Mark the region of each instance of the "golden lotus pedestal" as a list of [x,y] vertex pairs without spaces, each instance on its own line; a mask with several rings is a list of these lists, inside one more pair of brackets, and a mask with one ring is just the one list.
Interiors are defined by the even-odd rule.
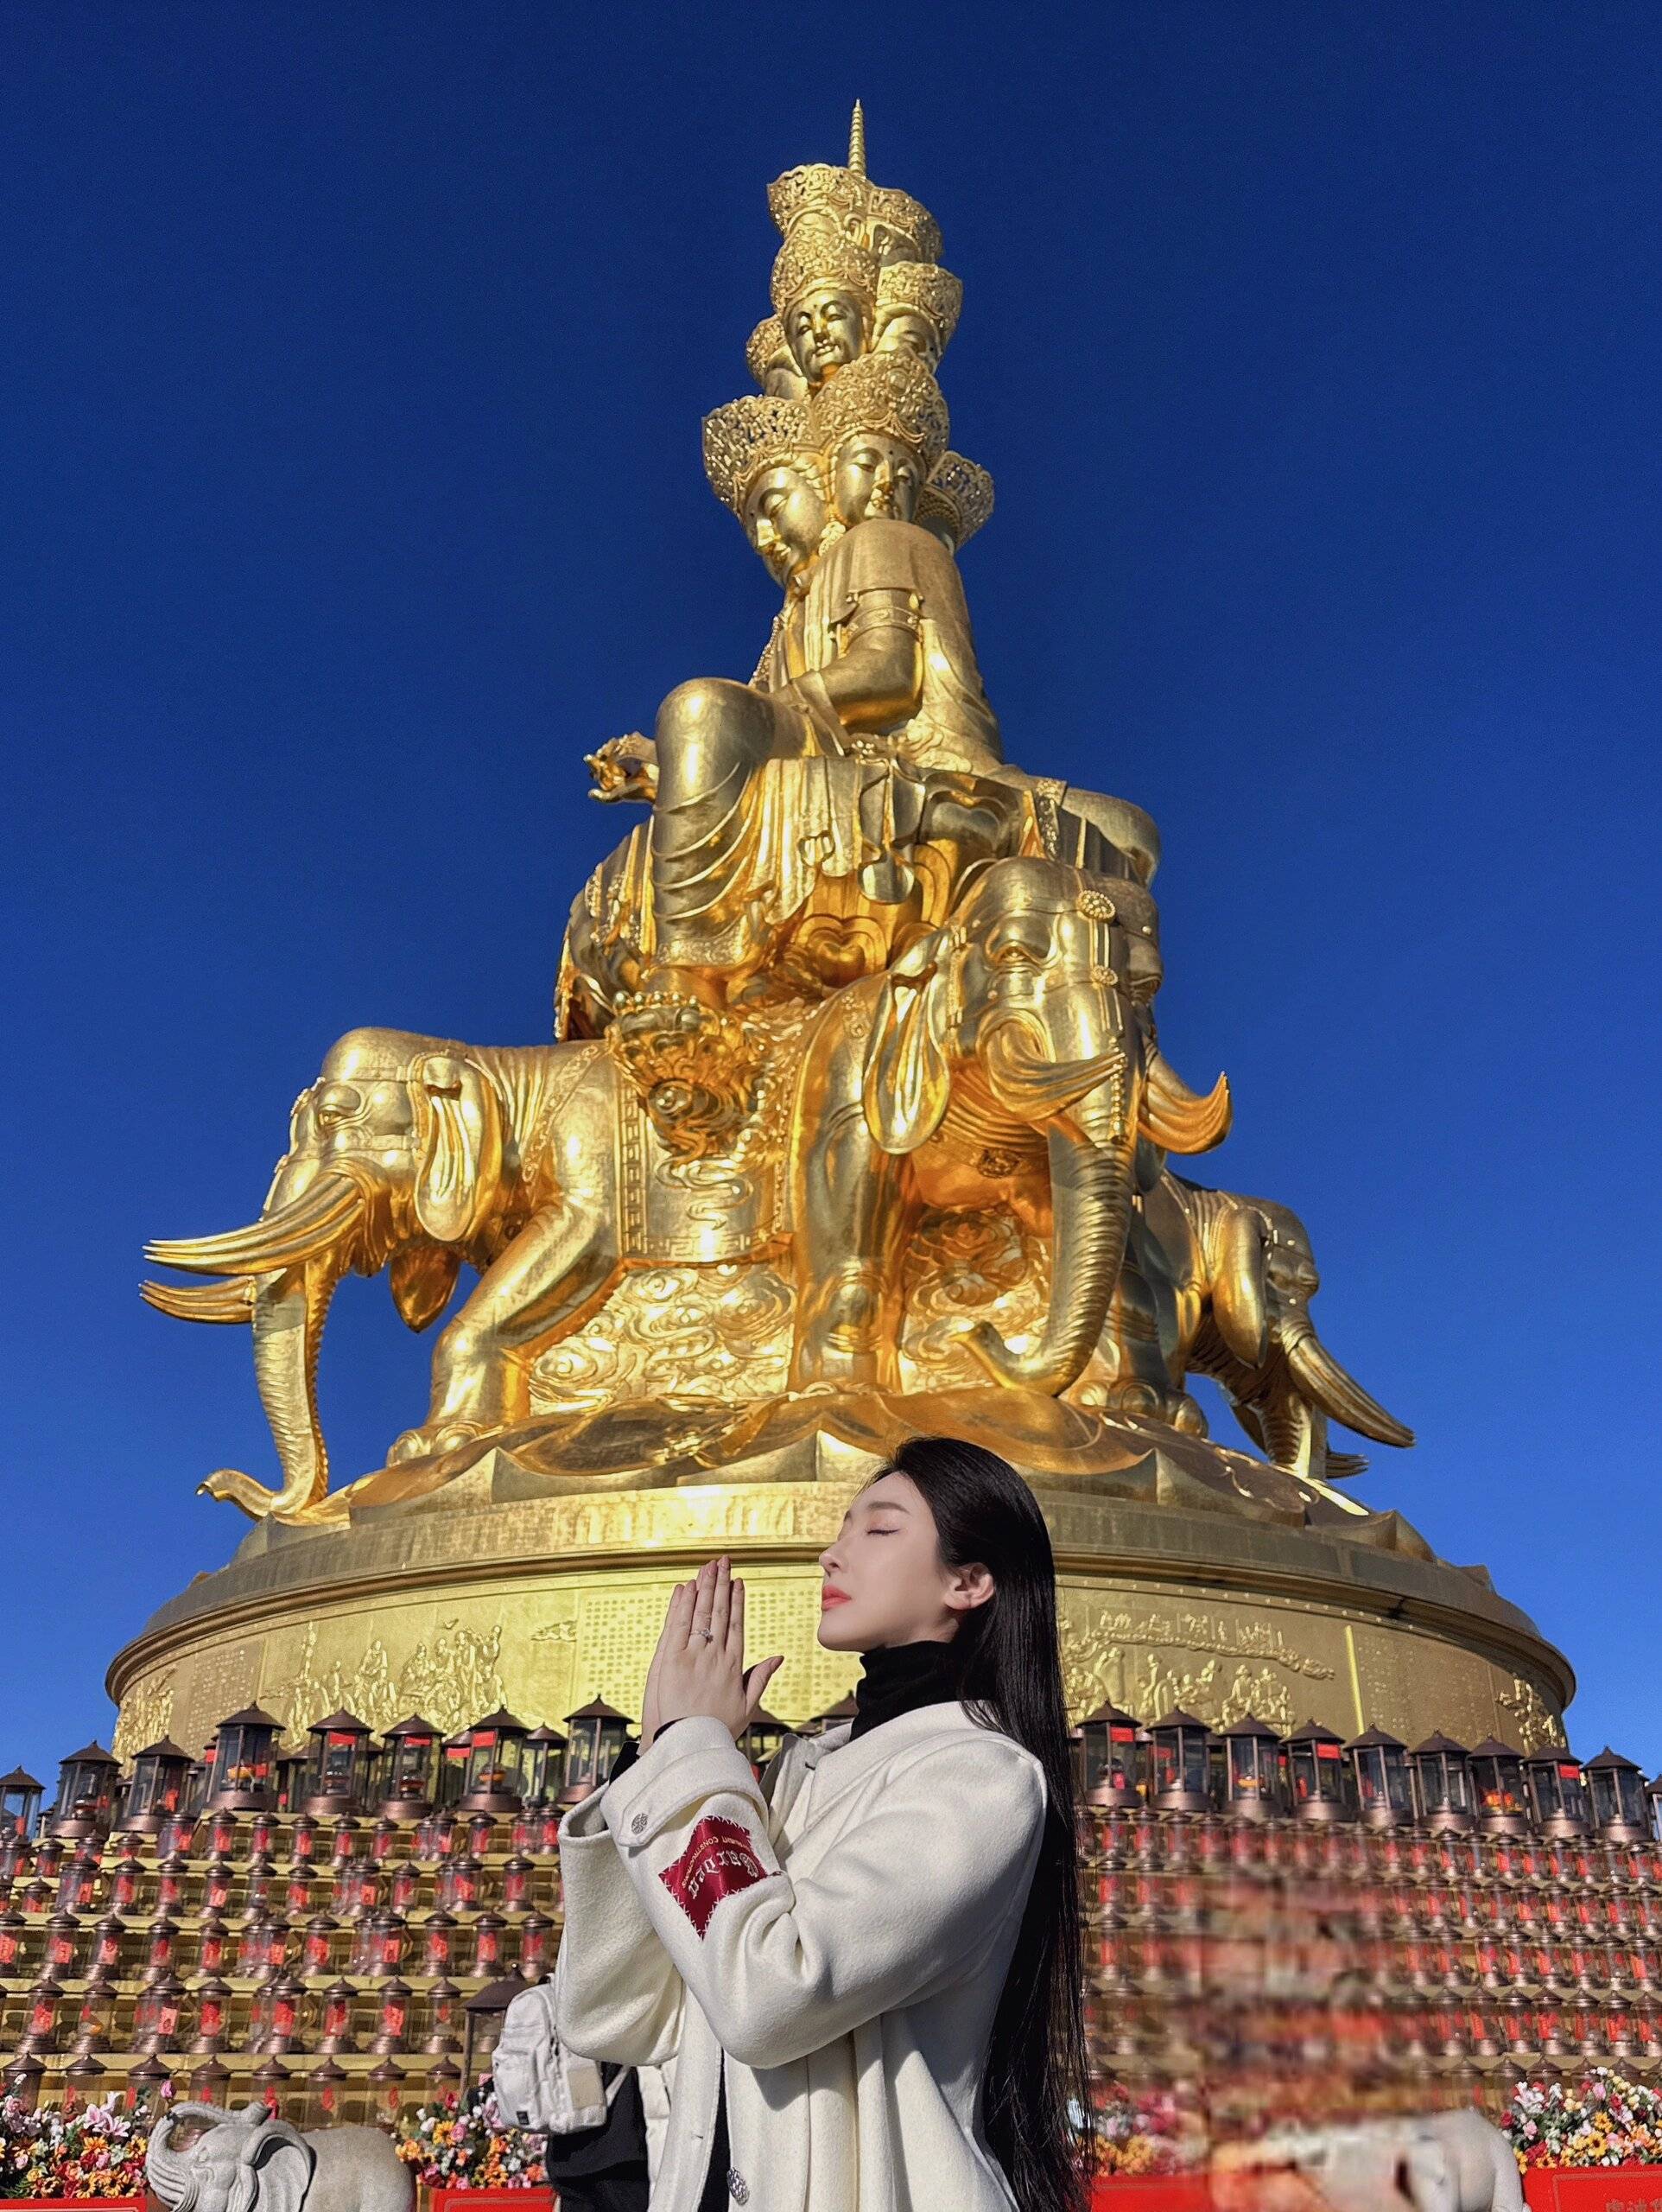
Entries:
[[[891,1401],[884,1418],[817,1420],[785,1443],[713,1469],[673,1457],[591,1475],[550,1472],[549,1445],[498,1440],[440,1470],[384,1471],[344,1493],[339,1519],[314,1528],[260,1523],[229,1564],[165,1603],[109,1669],[123,1753],[164,1734],[200,1745],[225,1713],[257,1701],[299,1734],[320,1715],[346,1707],[380,1730],[414,1711],[451,1731],[504,1704],[528,1722],[556,1721],[597,1694],[635,1716],[671,1585],[718,1551],[730,1553],[746,1582],[751,1650],[786,1654],[768,1703],[793,1724],[821,1713],[852,1688],[859,1661],[818,1647],[818,1557],[886,1444],[923,1416]],[[1056,1550],[1068,1700],[1075,1719],[1107,1698],[1147,1720],[1177,1703],[1218,1726],[1253,1713],[1284,1731],[1310,1717],[1347,1737],[1379,1725],[1412,1745],[1437,1729],[1469,1744],[1493,1734],[1527,1750],[1562,1740],[1562,1713],[1575,1688],[1569,1663],[1477,1569],[1444,1564],[1398,1514],[1365,1512],[1243,1454],[1139,1421],[1052,1409],[1043,1420],[1075,1424],[1069,1434],[985,1437],[1024,1468],[1042,1503]],[[955,1408],[936,1398],[927,1417],[949,1431]]]

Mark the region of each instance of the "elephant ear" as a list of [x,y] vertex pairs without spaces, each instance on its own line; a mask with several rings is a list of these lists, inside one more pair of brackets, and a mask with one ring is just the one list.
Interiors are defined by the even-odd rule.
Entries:
[[312,2180],[316,2158],[311,2145],[289,2122],[272,2120],[259,2128],[228,2195],[225,2212],[300,2212]]
[[907,1154],[921,1147],[941,1124],[948,1103],[951,1075],[946,1050],[948,937],[935,931],[908,949],[885,973],[877,1003],[862,1071],[862,1103],[867,1125],[880,1147],[893,1154]]
[[415,1210],[421,1229],[437,1243],[464,1245],[475,1235],[495,1205],[499,1192],[503,1160],[502,1115],[494,1087],[476,1064],[458,1056],[435,1053],[419,1061],[411,1071],[409,1092],[415,1116],[416,1153]]
[[1259,1217],[1242,1206],[1232,1205],[1227,1209],[1216,1230],[1217,1245],[1212,1268],[1212,1310],[1217,1330],[1228,1351],[1250,1369],[1260,1369],[1268,1349],[1269,1319],[1266,1264],[1267,1238]]
[[461,1262],[458,1249],[424,1242],[403,1247],[394,1255],[390,1267],[390,1284],[396,1309],[408,1327],[419,1333],[428,1328],[447,1306],[455,1287]]

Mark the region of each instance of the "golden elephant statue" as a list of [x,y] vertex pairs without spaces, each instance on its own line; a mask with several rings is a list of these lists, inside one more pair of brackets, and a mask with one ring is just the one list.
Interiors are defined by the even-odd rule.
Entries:
[[1323,1344],[1309,1312],[1321,1281],[1307,1229],[1285,1205],[1201,1186],[1166,1169],[1163,1154],[1145,1143],[1139,1163],[1140,1190],[1126,1257],[1093,1365],[1074,1395],[1081,1403],[1120,1412],[1149,1414],[1202,1434],[1204,1420],[1183,1388],[1189,1376],[1202,1373],[1218,1382],[1252,1443],[1273,1464],[1316,1480],[1354,1477],[1367,1466],[1365,1458],[1329,1449],[1329,1421],[1396,1448],[1412,1446],[1415,1434],[1365,1389]]
[[950,927],[918,939],[890,976],[849,987],[817,1008],[777,1007],[745,1026],[757,1070],[749,1109],[718,1154],[686,1155],[655,1091],[644,1099],[621,1035],[533,1048],[485,1048],[393,1030],[359,1028],[340,1039],[294,1109],[289,1141],[258,1221],[226,1235],[149,1245],[154,1263],[225,1279],[206,1288],[148,1283],[147,1300],[179,1319],[251,1324],[257,1378],[284,1478],[275,1491],[234,1470],[219,1470],[201,1487],[257,1517],[320,1518],[329,1476],[314,1384],[320,1338],[333,1292],[344,1274],[389,1273],[396,1305],[411,1327],[427,1328],[448,1304],[465,1261],[480,1279],[437,1342],[428,1419],[393,1446],[393,1460],[438,1453],[526,1419],[537,1356],[598,1313],[628,1268],[781,1259],[797,1286],[790,1388],[896,1382],[906,1227],[923,1210],[1008,1205],[1054,1243],[1052,1281],[1064,1286],[1036,1349],[1018,1357],[985,1322],[971,1331],[971,1346],[993,1381],[1056,1395],[1073,1380],[1094,1340],[1125,1248],[1136,1133],[1176,1150],[1216,1143],[1229,1123],[1227,1085],[1201,1099],[1180,1084],[1158,1055],[1146,1012],[1160,975],[1153,900],[1142,887],[1044,860],[1005,860],[984,871]]

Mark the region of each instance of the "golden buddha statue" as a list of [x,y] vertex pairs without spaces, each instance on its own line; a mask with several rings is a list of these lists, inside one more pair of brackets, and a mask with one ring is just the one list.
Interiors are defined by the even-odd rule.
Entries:
[[[806,164],[775,182],[772,309],[745,350],[760,391],[714,410],[702,425],[707,476],[782,589],[782,604],[751,682],[696,677],[662,701],[651,735],[613,739],[588,757],[596,798],[646,809],[574,900],[560,964],[555,1043],[489,1049],[385,1030],[352,1032],[301,1102],[264,1217],[244,1232],[151,1248],[164,1263],[222,1278],[213,1289],[149,1286],[151,1302],[186,1319],[250,1321],[285,1478],[276,1492],[226,1471],[212,1485],[252,1513],[307,1520],[444,1488],[477,1446],[536,1431],[545,1454],[606,1408],[631,1412],[631,1449],[656,1465],[683,1433],[687,1404],[725,1406],[729,1450],[828,1394],[968,1392],[989,1435],[1007,1418],[1048,1434],[1037,1406],[1132,1410],[1191,1436],[1202,1423],[1183,1378],[1211,1363],[1257,1435],[1322,1480],[1329,1416],[1399,1441],[1392,1420],[1332,1363],[1237,1325],[1217,1209],[1179,1199],[1165,1157],[1208,1148],[1227,1132],[1228,1089],[1189,1091],[1157,1044],[1158,833],[1139,808],[1012,764],[981,673],[956,554],[993,512],[992,478],[949,447],[950,416],[936,377],[962,302],[932,217],[909,194],[870,181],[859,116],[846,165]],[[428,1418],[400,1439],[383,1477],[331,1494],[311,1378],[330,1289],[342,1270],[389,1268],[404,1318],[424,1327],[450,1300],[464,1260],[481,1279],[440,1338]],[[645,1268],[690,1268],[688,1305],[713,1315],[697,1348],[618,1363]],[[1248,1214],[1224,1212],[1243,1251]]]

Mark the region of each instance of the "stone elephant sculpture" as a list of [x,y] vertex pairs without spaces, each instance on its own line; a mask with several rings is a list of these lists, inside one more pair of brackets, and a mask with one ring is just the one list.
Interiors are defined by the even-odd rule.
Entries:
[[1415,1434],[1373,1398],[1333,1357],[1317,1334],[1308,1309],[1321,1281],[1307,1229],[1292,1210],[1270,1201],[1202,1187],[1163,1169],[1142,1198],[1138,1262],[1158,1319],[1160,1355],[1171,1382],[1180,1388],[1185,1375],[1202,1372],[1219,1382],[1247,1434],[1272,1463],[1318,1479],[1354,1476],[1367,1465],[1361,1457],[1329,1452],[1327,1438],[1330,1420],[1379,1442],[1401,1448],[1412,1446]]
[[[147,2152],[146,2174],[150,2188],[168,2212],[409,2212],[414,2195],[410,2170],[399,2158],[390,2137],[373,2126],[343,2126],[303,2134],[258,2101],[234,2113],[206,2103],[174,2105],[156,2126]],[[192,2140],[174,2148],[181,2127],[200,2126]]]
[[1525,2202],[1517,2163],[1507,2139],[1476,2112],[1465,2109],[1297,2133],[1274,2133],[1257,2142],[1228,2146],[1216,2153],[1211,2179],[1213,2200],[1221,2212],[1524,2212]]
[[1045,1325],[1019,1353],[984,1321],[965,1330],[969,1350],[997,1382],[1056,1395],[1074,1382],[1096,1345],[1126,1248],[1139,1135],[1167,1150],[1196,1153],[1222,1141],[1232,1115],[1226,1080],[1202,1098],[1178,1080],[1158,1052],[1149,1009],[1162,977],[1153,898],[1135,878],[1100,876],[1055,860],[1022,857],[992,863],[965,893],[949,924],[917,939],[883,976],[850,986],[824,1009],[804,1061],[796,1118],[807,1135],[793,1164],[797,1294],[796,1384],[893,1387],[903,1255],[909,1228],[923,1208],[1011,1208],[1050,1241],[1053,1293]]

